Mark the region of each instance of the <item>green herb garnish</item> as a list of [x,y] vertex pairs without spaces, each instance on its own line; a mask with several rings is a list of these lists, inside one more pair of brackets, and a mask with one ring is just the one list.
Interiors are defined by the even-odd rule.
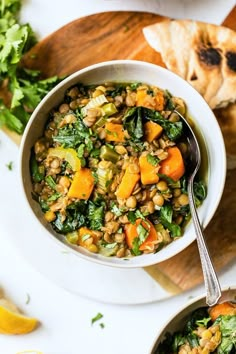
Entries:
[[149,163],[154,166],[157,166],[160,160],[159,160],[157,156],[154,156],[149,153],[147,156],[147,159],[148,163]]
[[6,1],[1,1],[0,12],[0,84],[4,82],[7,86],[6,90],[11,93],[11,100],[10,104],[6,106],[5,102],[0,101],[0,126],[4,125],[21,135],[27,123],[31,113],[48,91],[61,80],[56,77],[50,78],[46,80],[39,79],[40,72],[27,69],[22,65],[21,59],[27,51],[36,44],[37,40],[34,32],[29,24],[19,24],[18,17],[22,2],[19,0],[10,0]]
[[10,161],[7,165],[6,163],[6,167],[8,168],[8,170],[12,171],[13,167],[13,161]]
[[92,325],[96,322],[103,318],[103,314],[102,314],[99,312],[96,316],[91,319],[91,323]]

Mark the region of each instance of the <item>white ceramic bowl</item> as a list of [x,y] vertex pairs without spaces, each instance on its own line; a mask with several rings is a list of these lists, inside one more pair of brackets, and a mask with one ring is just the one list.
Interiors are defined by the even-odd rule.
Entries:
[[58,242],[63,242],[66,249],[70,248],[79,256],[84,257],[88,260],[101,263],[105,265],[122,267],[127,268],[138,267],[142,267],[158,263],[168,259],[172,257],[183,250],[195,240],[195,233],[191,221],[188,225],[183,236],[155,254],[151,254],[134,257],[128,261],[114,257],[105,257],[100,255],[87,252],[84,248],[71,246],[64,242],[62,236],[53,231],[51,227],[44,219],[39,204],[32,199],[32,185],[29,167],[30,153],[32,147],[37,139],[42,135],[45,123],[52,108],[58,106],[63,100],[65,92],[68,88],[78,83],[89,84],[99,84],[106,81],[121,82],[126,82],[137,81],[155,85],[168,90],[175,96],[183,98],[187,105],[189,114],[198,128],[201,132],[206,149],[206,154],[205,158],[208,162],[208,192],[207,197],[198,211],[200,220],[204,228],[207,226],[214,214],[220,201],[224,186],[226,171],[226,161],[224,144],[221,132],[214,114],[199,93],[180,77],[164,68],[146,62],[127,60],[116,60],[118,61],[103,62],[83,69],[73,74],[64,80],[48,93],[34,111],[28,123],[23,136],[20,151],[20,171],[23,190],[23,194],[29,208],[29,218],[36,217],[39,222],[39,226],[44,228],[45,237],[49,237]]
[[[158,346],[165,338],[167,331],[171,334],[177,331],[181,331],[183,328],[187,320],[193,311],[201,307],[207,306],[206,303],[206,296],[202,295],[196,298],[192,299],[189,303],[184,306],[167,321],[157,335],[151,348],[149,354],[155,354]],[[236,298],[236,287],[232,285],[232,287],[222,290],[221,302],[228,301],[235,302]]]

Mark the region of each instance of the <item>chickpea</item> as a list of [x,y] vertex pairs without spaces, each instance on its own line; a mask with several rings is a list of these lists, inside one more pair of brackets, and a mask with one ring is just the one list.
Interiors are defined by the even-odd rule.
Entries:
[[115,242],[120,243],[122,243],[123,242],[125,238],[125,234],[123,233],[116,233],[114,237]]
[[45,130],[44,135],[47,139],[51,139],[54,134],[53,130],[47,129],[49,130]]
[[179,117],[177,113],[173,112],[172,112],[170,116],[169,121],[174,122],[175,122],[179,121]]
[[56,169],[60,166],[60,162],[58,158],[55,158],[51,161],[50,166],[52,169]]
[[118,146],[115,146],[115,150],[118,154],[122,155],[127,154],[127,150],[124,146],[120,145],[116,145]]
[[75,87],[71,88],[67,94],[68,96],[72,98],[76,98],[78,96],[79,92],[79,91],[78,87]]
[[70,179],[68,177],[64,176],[62,176],[59,181],[59,183],[62,187],[67,188],[69,188],[70,184]]
[[175,188],[173,191],[173,196],[175,197],[179,197],[181,194],[181,189],[179,188]]
[[183,206],[189,204],[189,200],[188,195],[184,194],[182,194],[178,197],[178,201],[181,206]]
[[153,201],[149,201],[148,203],[147,201],[146,208],[147,206],[147,210],[150,214],[154,213],[155,209],[155,205],[154,205]]
[[106,133],[105,129],[101,128],[100,128],[96,131],[98,131],[99,139],[102,139],[100,140],[105,139],[106,135]]
[[62,114],[68,113],[68,112],[70,108],[68,104],[64,103],[65,104],[61,104],[59,108],[59,112]]
[[156,193],[153,198],[153,200],[152,198],[153,202],[155,205],[160,207],[163,206],[164,202],[164,199],[162,195],[157,193]]
[[69,105],[70,109],[74,110],[78,108],[80,103],[79,100],[75,100],[71,101]]
[[127,215],[123,215],[119,217],[119,222],[123,224],[129,223],[129,221]]
[[108,211],[107,213],[106,211],[105,218],[105,222],[109,222],[110,221],[114,218],[114,214],[112,212]]
[[125,256],[125,248],[123,247],[121,248],[117,251],[116,256],[119,258],[121,258]]
[[40,154],[45,151],[46,147],[46,145],[42,139],[37,141],[36,142],[34,146],[34,150],[36,155]]
[[136,200],[135,196],[130,196],[126,201],[126,206],[131,209],[134,209],[135,208],[137,204],[137,200]]
[[168,186],[166,181],[162,180],[160,180],[157,184],[157,186],[158,190],[163,192],[164,191],[168,190]]
[[42,192],[43,186],[43,185],[39,183],[35,183],[34,186],[34,192],[38,194],[40,194]]
[[138,163],[131,163],[130,165],[129,163],[128,169],[130,173],[139,173],[140,171],[140,169]]

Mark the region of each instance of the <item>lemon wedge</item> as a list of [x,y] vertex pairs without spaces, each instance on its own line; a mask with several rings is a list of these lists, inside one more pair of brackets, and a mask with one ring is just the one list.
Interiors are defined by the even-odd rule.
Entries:
[[13,303],[8,300],[4,298],[0,298],[0,333],[5,334],[24,334],[28,333],[32,331],[36,328],[38,322],[37,319],[28,317],[21,314],[18,309]]

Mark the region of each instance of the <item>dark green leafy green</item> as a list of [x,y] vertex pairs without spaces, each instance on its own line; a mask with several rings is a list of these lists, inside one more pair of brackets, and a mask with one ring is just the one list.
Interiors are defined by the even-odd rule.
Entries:
[[173,210],[170,204],[165,204],[167,205],[162,206],[160,210],[160,221],[164,227],[168,229],[169,230],[172,237],[179,237],[183,234],[182,233],[181,227],[172,221],[173,214]]
[[170,110],[171,111],[175,109],[175,105],[172,99],[172,97],[171,93],[167,90],[165,90],[164,94],[166,102],[165,108],[166,110]]
[[127,216],[130,223],[135,224],[136,219],[140,218],[144,220],[145,220],[145,216],[143,215],[139,209],[134,210],[136,211],[129,210]]
[[53,139],[55,142],[59,143],[65,148],[73,148],[78,149],[80,156],[82,153],[86,146],[86,149],[90,152],[93,148],[93,144],[90,138],[92,134],[87,126],[84,125],[79,114],[78,115],[76,122],[72,124],[68,125],[65,126],[59,129],[58,135],[54,136]]
[[[144,221],[143,224],[141,222],[137,227],[137,232],[138,236],[134,238],[133,242],[132,243],[132,247],[131,252],[136,256],[141,254],[142,253],[139,248],[146,239],[148,237],[150,225],[149,224],[147,221]],[[144,222],[146,226],[146,227],[143,226]]]
[[90,228],[94,230],[100,230],[103,225],[104,217],[105,203],[103,202],[95,202],[89,201],[88,206],[88,217]]
[[60,196],[61,198],[61,194],[57,192],[53,194],[47,199],[47,202],[51,202],[57,200]]
[[168,185],[172,186],[176,184],[176,180],[175,182],[173,179],[166,175],[165,174],[157,173],[157,174],[161,179],[165,180],[168,184]]
[[129,109],[128,109],[125,114],[123,118],[123,124],[125,128],[128,132],[131,138],[134,142],[136,141],[140,141],[140,140],[144,135],[143,127],[142,114],[142,107],[133,107]]
[[185,328],[185,332],[187,332],[189,333],[196,329],[198,326],[198,321],[209,318],[209,315],[206,307],[202,307],[197,309],[191,314],[191,316],[187,322],[186,323]]
[[30,162],[30,167],[31,175],[33,179],[34,182],[41,182],[44,178],[44,174],[41,172],[40,172],[38,164],[35,157],[35,154],[31,153]]
[[76,230],[80,227],[82,226],[86,226],[88,223],[86,216],[87,205],[86,201],[80,201],[76,202],[69,205],[66,209],[66,218],[67,219],[63,220],[60,213],[56,213],[56,218],[52,223],[53,226],[57,232],[62,233],[66,233],[71,232]]
[[222,338],[221,337],[221,342],[218,348],[217,349],[217,354],[229,354],[236,353],[236,315],[232,316],[228,315],[229,316],[219,316],[214,323],[215,324],[219,324]]
[[195,202],[197,206],[201,204],[204,199],[205,199],[207,194],[207,190],[205,184],[204,185],[203,181],[195,181],[193,185],[193,189],[195,200]]
[[47,184],[48,184],[51,189],[56,190],[57,185],[52,176],[50,175],[49,175],[45,177],[45,180]]
[[157,166],[160,160],[159,159],[157,156],[154,156],[149,153],[147,156],[147,159],[148,163],[149,163],[154,166]]
[[131,252],[136,256],[141,255],[142,253],[139,249],[140,245],[140,241],[138,237],[135,237],[133,241],[132,246]]
[[6,166],[8,169],[8,170],[12,171],[13,167],[13,161],[10,161],[10,162],[6,164]]
[[165,354],[169,353],[176,354],[178,353],[179,349],[183,344],[188,343],[192,349],[193,348],[199,345],[199,339],[197,335],[194,331],[198,326],[199,320],[201,324],[203,323],[209,323],[209,315],[206,307],[202,307],[194,311],[191,315],[187,320],[186,324],[184,326],[182,331],[177,331],[172,334],[167,333],[164,340],[159,344],[154,354]]

